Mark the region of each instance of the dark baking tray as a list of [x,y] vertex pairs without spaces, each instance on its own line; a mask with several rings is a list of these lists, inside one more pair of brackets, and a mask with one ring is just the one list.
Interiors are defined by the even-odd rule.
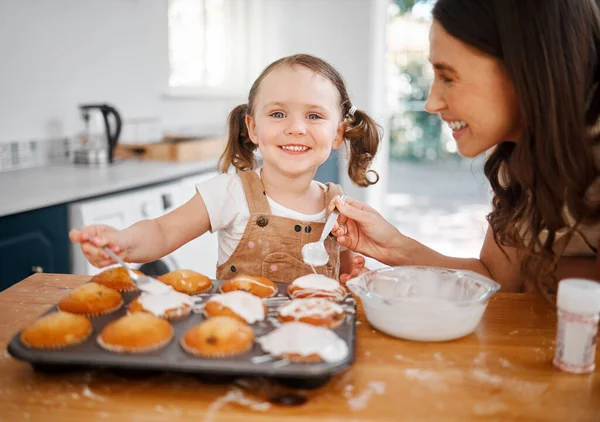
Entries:
[[[118,311],[107,315],[90,319],[95,331],[83,344],[55,351],[33,349],[26,346],[20,341],[20,332],[14,335],[8,346],[8,351],[13,357],[31,363],[36,370],[53,372],[77,368],[100,368],[130,371],[161,371],[191,373],[215,377],[229,377],[252,376],[273,378],[306,387],[324,384],[334,374],[344,371],[354,362],[355,356],[356,328],[356,302],[349,294],[342,304],[346,313],[345,321],[334,330],[349,346],[349,354],[345,360],[334,363],[293,363],[273,358],[264,362],[252,361],[258,357],[267,355],[256,341],[249,352],[235,357],[215,359],[198,358],[190,355],[181,348],[179,341],[186,329],[203,321],[205,317],[199,313],[194,313],[178,321],[172,321],[175,336],[167,346],[159,350],[147,353],[121,354],[106,351],[97,344],[96,337],[106,324],[126,314],[128,305],[140,292],[122,293],[124,304]],[[277,283],[278,289],[277,299],[267,300],[268,316],[264,322],[251,325],[257,338],[273,330],[277,319],[275,311],[287,298],[287,284]],[[207,297],[219,293],[220,281],[213,281],[212,290],[200,296]],[[55,306],[44,314],[56,311],[59,307]]]

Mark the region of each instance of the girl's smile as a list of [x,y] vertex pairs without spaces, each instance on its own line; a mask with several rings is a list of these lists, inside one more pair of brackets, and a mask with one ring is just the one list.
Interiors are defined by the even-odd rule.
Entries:
[[306,153],[310,151],[312,149],[309,147],[304,145],[294,144],[290,144],[286,145],[283,145],[279,147],[284,153],[291,155],[301,155]]

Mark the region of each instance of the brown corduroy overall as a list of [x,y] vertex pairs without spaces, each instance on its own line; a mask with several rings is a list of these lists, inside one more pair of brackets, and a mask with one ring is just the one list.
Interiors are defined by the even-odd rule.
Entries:
[[[309,222],[272,215],[260,176],[254,171],[246,171],[238,174],[241,179],[250,211],[250,217],[241,239],[233,253],[225,263],[218,265],[216,274],[218,279],[226,280],[242,274],[267,277],[273,281],[291,283],[296,278],[313,272],[312,268],[303,262],[301,250],[306,243],[319,241],[325,222]],[[340,267],[339,246],[331,234],[325,241],[325,246],[331,259],[325,266],[315,267],[316,272],[338,280]],[[326,207],[335,195],[342,195],[341,186],[328,182],[324,206]]]

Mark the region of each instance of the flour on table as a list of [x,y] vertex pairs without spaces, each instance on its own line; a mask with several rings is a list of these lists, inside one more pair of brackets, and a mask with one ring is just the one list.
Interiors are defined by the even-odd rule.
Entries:
[[106,398],[95,393],[88,387],[90,386],[85,385],[83,389],[82,395],[85,397],[95,401],[103,402],[107,399]]

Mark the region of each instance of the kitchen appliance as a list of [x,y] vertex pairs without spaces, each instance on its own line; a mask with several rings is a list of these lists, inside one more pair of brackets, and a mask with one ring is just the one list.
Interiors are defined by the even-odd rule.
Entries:
[[84,104],[79,106],[85,127],[79,136],[79,145],[75,145],[74,156],[74,162],[77,164],[104,164],[113,162],[113,153],[118,141],[122,126],[122,120],[120,114],[113,106],[106,104]]

